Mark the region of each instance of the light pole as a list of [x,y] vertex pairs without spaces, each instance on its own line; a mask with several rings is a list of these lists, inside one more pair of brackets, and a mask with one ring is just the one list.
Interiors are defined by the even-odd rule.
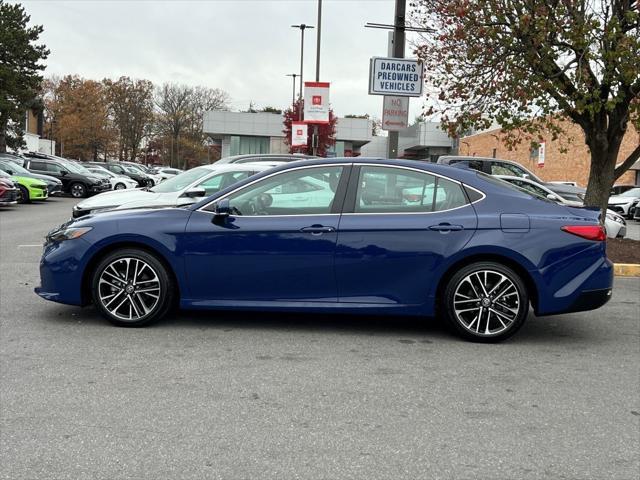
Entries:
[[[322,0],[318,0],[318,4],[317,23],[318,27],[317,31],[316,48],[316,82],[320,82],[320,57],[321,35],[322,4]],[[314,123],[312,146],[312,153],[315,157],[317,155],[318,135],[318,125]]]
[[286,76],[292,77],[293,83],[292,81],[293,86],[292,95],[292,107],[295,103],[295,91],[296,77],[298,77],[298,74],[294,73],[290,73],[292,74],[286,74]]
[[293,25],[290,27],[300,29],[301,33],[301,37],[300,72],[299,76],[300,78],[300,87],[299,96],[302,97],[303,93],[303,71],[304,49],[304,35],[305,29],[312,29],[316,27],[304,24],[299,25]]

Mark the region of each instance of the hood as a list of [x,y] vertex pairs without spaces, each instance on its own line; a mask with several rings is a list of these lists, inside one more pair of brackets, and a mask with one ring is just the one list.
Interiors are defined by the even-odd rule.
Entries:
[[127,190],[117,190],[105,192],[89,198],[78,203],[77,207],[81,209],[86,209],[91,210],[100,208],[117,207],[127,202],[140,201],[151,201],[162,194],[156,193],[140,189],[129,189]]
[[45,175],[40,174],[30,173],[28,177],[43,181],[50,185],[62,185],[62,182],[56,178],[51,176]]
[[178,197],[174,194],[156,194],[155,198],[150,197],[123,203],[117,207],[118,210],[127,209],[153,208],[172,207],[177,207],[194,204],[196,199],[187,197]]
[[608,204],[611,205],[627,204],[633,202],[638,199],[634,197],[615,195],[617,196],[611,196],[609,199]]

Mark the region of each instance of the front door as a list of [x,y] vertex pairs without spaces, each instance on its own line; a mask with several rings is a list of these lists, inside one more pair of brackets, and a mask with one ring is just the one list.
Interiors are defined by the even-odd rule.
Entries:
[[337,302],[337,292],[334,267],[334,256],[341,209],[350,166],[342,165],[319,165],[289,170],[260,179],[224,197],[229,200],[232,213],[225,221],[214,220],[213,205],[194,212],[188,222],[184,244],[184,250],[190,298],[204,305],[226,301],[249,302]]
[[461,249],[471,238],[477,225],[477,217],[459,183],[415,169],[375,165],[354,166],[340,226],[336,252],[336,276],[338,280],[339,302],[414,305],[424,305],[432,288],[431,281],[445,257]]

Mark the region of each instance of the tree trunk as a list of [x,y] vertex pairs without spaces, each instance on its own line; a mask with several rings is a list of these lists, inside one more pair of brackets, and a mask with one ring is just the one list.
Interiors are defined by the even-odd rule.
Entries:
[[8,125],[8,116],[2,114],[0,117],[0,153],[5,153],[7,150],[6,134]]
[[615,179],[615,167],[620,148],[622,135],[609,139],[605,133],[596,133],[591,138],[587,137],[587,144],[590,149],[591,158],[589,178],[586,195],[584,203],[587,206],[597,207],[603,212],[602,219],[604,222],[604,213],[607,209],[609,196]]

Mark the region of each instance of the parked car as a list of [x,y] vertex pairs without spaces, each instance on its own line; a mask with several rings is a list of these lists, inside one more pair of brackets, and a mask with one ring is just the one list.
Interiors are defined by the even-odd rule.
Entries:
[[126,176],[136,181],[138,187],[152,187],[155,183],[153,179],[146,174],[121,162],[87,162],[86,165],[100,166],[115,174]]
[[163,178],[162,176],[157,174],[153,172],[151,168],[150,168],[145,165],[139,163],[126,161],[118,162],[123,165],[127,168],[143,174],[149,177],[153,182],[150,186],[156,185],[162,182]]
[[628,218],[633,218],[633,211],[640,203],[640,187],[636,187],[626,191],[618,195],[610,196],[608,202],[608,208]]
[[23,177],[26,177],[45,182],[47,186],[48,196],[58,195],[62,194],[62,182],[54,177],[48,175],[38,174],[31,172],[22,166],[23,160],[15,161],[10,157],[0,154],[0,170],[2,170],[6,173]]
[[614,185],[611,190],[610,195],[620,195],[620,194],[632,189],[638,187],[638,185]]
[[55,177],[62,182],[63,192],[70,194],[75,198],[82,198],[96,193],[100,193],[111,189],[110,183],[107,179],[98,177],[76,162],[72,162],[60,157],[52,158],[49,156],[44,157],[31,155],[25,159],[24,165],[31,173],[44,174]]
[[9,175],[5,173],[0,171],[0,206],[8,206],[17,203],[19,192],[18,188],[17,188]]
[[151,169],[151,173],[160,176],[163,181],[173,177],[183,172],[183,170],[178,169],[174,168],[164,167],[156,167]]
[[453,165],[462,163],[472,169],[480,171],[490,175],[501,175],[514,176],[524,178],[528,178],[550,189],[554,192],[562,195],[565,199],[573,201],[583,201],[586,189],[554,182],[545,182],[518,163],[501,159],[481,157],[459,156],[441,156],[438,160],[439,164]]
[[[582,202],[569,201],[545,186],[537,183],[532,180],[519,177],[497,175],[496,177],[520,188],[534,195],[554,201],[558,203],[574,206],[583,206]],[[622,216],[611,210],[607,210],[604,224],[608,238],[623,238],[626,236],[627,228],[625,219]]]
[[223,158],[215,162],[216,164],[237,163],[275,162],[283,163],[318,158],[309,155],[299,154],[245,154],[243,155],[236,155]]
[[99,166],[91,165],[87,165],[87,169],[93,173],[98,174],[104,176],[109,179],[113,190],[120,190],[138,188],[138,182],[127,176],[123,175],[118,175],[110,171],[103,167]]
[[[498,341],[513,335],[524,323],[531,305],[537,316],[596,309],[610,300],[614,267],[605,255],[606,234],[595,210],[562,205],[534,196],[493,177],[465,169],[411,161],[344,158],[290,163],[258,174],[187,207],[112,211],[73,220],[48,233],[40,266],[41,285],[34,290],[45,299],[76,306],[92,302],[109,321],[120,326],[143,326],[163,318],[175,302],[185,309],[251,309],[433,316],[437,309],[460,336],[477,341]],[[440,188],[446,200],[436,207],[432,198],[406,205],[401,195],[380,205],[365,204],[367,174],[386,175],[388,185],[406,177],[416,178],[435,193]],[[292,183],[320,178],[335,195],[305,201],[314,192],[303,192],[285,202],[276,200]]]
[[34,178],[27,170],[27,175],[23,175],[17,171],[20,169],[24,169],[13,163],[0,161],[0,170],[8,174],[17,186],[19,190],[19,203],[29,203],[32,201],[45,201],[48,197],[48,186],[46,182]]
[[143,189],[108,192],[80,202],[72,208],[72,216],[76,218],[103,210],[151,207],[172,207],[192,204],[206,196],[210,195],[258,172],[271,168],[268,164],[245,164],[241,165],[208,165],[195,168],[187,171],[151,188]]

